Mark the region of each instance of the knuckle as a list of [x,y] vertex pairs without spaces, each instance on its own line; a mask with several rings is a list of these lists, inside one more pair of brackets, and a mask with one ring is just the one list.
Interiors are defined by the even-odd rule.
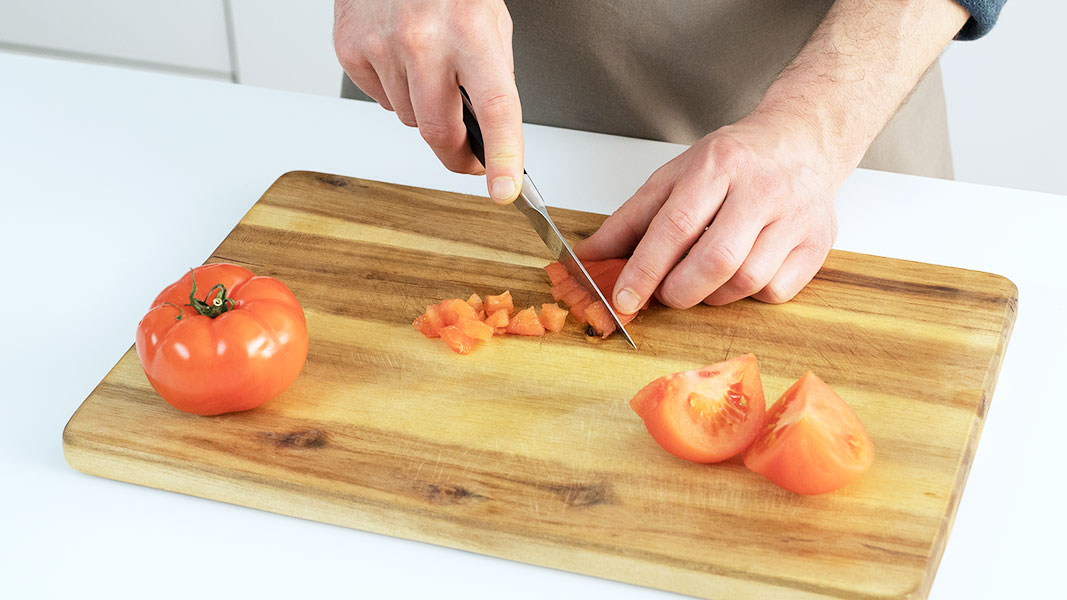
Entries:
[[679,309],[689,309],[699,301],[688,298],[685,292],[677,286],[672,284],[664,284],[660,289],[657,295],[660,302],[669,307]]
[[702,231],[704,226],[699,226],[690,212],[675,208],[667,211],[664,216],[664,221],[668,228],[668,234],[672,240],[678,243],[682,243],[691,238],[698,230]]
[[419,121],[418,125],[421,137],[432,146],[439,146],[448,144],[455,136],[457,129],[448,122],[433,118],[425,118]]
[[421,56],[430,51],[435,45],[438,39],[438,28],[432,20],[416,17],[409,17],[397,32],[397,42],[400,48],[408,55]]
[[760,299],[767,303],[776,304],[782,304],[792,299],[797,293],[790,290],[784,289],[780,283],[772,281],[764,287],[760,294]]
[[743,146],[732,138],[728,136],[724,136],[714,139],[709,146],[709,151],[706,158],[712,168],[722,168],[727,170],[731,170],[743,167],[747,159],[747,154]]
[[517,102],[513,93],[503,91],[489,94],[479,105],[480,113],[477,118],[486,120],[490,125],[497,126],[507,124],[515,115],[515,106]]
[[765,274],[760,272],[756,269],[742,265],[733,276],[731,285],[738,292],[747,296],[759,291],[766,285],[767,281]]
[[389,54],[389,44],[387,40],[379,34],[372,34],[365,37],[361,44],[361,59],[365,57],[365,59],[372,63],[380,62],[386,59]]
[[741,258],[738,252],[730,246],[726,244],[716,244],[706,251],[703,257],[703,265],[706,271],[713,276],[731,275],[736,272],[741,263]]
[[638,280],[640,287],[647,289],[654,289],[659,282],[660,278],[655,269],[645,261],[633,261],[626,266],[632,266],[631,275],[634,279]]

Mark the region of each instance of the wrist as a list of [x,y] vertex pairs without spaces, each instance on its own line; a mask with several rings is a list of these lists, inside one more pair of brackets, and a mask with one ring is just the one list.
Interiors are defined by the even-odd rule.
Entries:
[[780,79],[773,84],[759,104],[746,119],[753,120],[787,133],[826,163],[832,171],[846,175],[857,166],[883,124],[869,122],[870,115],[852,114],[845,108],[849,103],[837,97],[833,91],[810,86],[799,87]]

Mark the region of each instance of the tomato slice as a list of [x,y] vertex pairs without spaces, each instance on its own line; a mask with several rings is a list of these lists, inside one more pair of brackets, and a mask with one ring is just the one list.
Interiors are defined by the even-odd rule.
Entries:
[[629,404],[643,420],[648,431],[659,445],[679,458],[702,463],[718,462],[734,456],[746,448],[759,433],[765,416],[765,402],[756,357],[751,353],[696,370],[672,374],[655,380],[640,390]]
[[873,445],[859,418],[849,405],[821,379],[809,371],[788,389],[769,411],[764,428],[745,455],[744,462],[747,467],[786,489],[801,494],[819,494],[837,490],[853,481],[869,468],[874,458]]
[[545,329],[538,317],[534,308],[530,307],[519,312],[512,317],[506,328],[507,333],[532,336],[539,336],[544,335]]
[[598,300],[593,302],[584,309],[584,317],[590,326],[594,328],[604,339],[610,336],[616,329],[616,325],[610,314],[606,305],[601,301]]

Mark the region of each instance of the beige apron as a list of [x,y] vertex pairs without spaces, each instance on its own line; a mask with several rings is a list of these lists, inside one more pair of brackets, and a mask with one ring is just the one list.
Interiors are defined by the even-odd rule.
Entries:
[[[723,125],[735,122],[753,109],[773,79],[803,45],[831,5],[833,0],[515,0],[507,2],[514,24],[515,73],[525,122],[688,144]],[[860,167],[947,178],[953,177],[941,73],[936,64],[868,150]],[[345,77],[342,96],[369,100]]]

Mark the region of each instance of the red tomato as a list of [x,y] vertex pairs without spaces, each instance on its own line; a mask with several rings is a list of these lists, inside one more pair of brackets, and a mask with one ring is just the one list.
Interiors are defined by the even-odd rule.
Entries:
[[180,410],[201,415],[214,415],[253,408],[284,391],[297,377],[306,360],[308,345],[306,321],[299,302],[289,289],[277,279],[256,276],[244,267],[221,263],[198,267],[162,291],[138,326],[136,338],[137,352],[150,384],[169,403]]
[[656,379],[639,391],[631,401],[631,407],[643,420],[654,440],[671,454],[690,461],[705,463],[718,462],[734,456],[746,448],[759,432],[765,415],[765,402],[756,357],[750,353],[742,356],[692,371],[677,373]]
[[747,467],[786,489],[801,494],[821,494],[839,489],[859,477],[872,463],[874,456],[873,445],[857,415],[826,383],[809,371],[787,390],[768,413],[765,426],[745,455],[744,462]]

